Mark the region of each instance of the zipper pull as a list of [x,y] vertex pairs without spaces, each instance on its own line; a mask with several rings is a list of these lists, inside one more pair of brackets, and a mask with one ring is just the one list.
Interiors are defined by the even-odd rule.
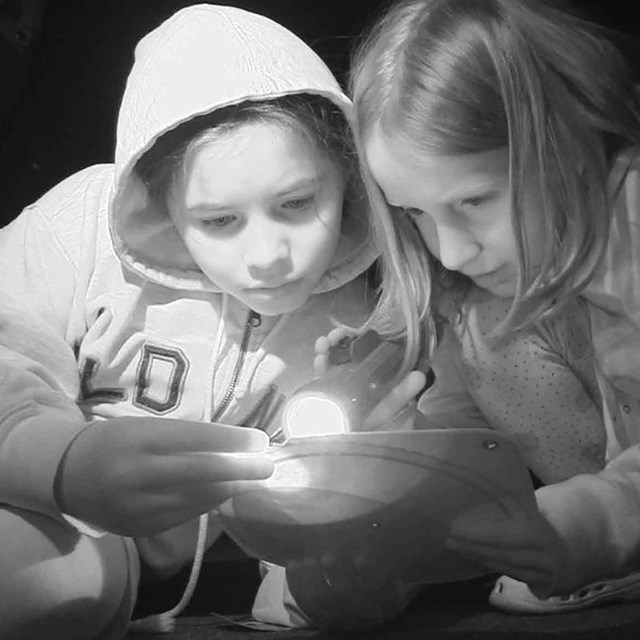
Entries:
[[260,327],[262,323],[262,319],[260,314],[250,309],[250,313],[248,319],[248,324],[253,328]]

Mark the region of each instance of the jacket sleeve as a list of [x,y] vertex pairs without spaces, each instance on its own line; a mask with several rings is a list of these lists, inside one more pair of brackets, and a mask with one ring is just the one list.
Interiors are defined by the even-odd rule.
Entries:
[[54,481],[60,460],[72,440],[86,425],[84,417],[76,404],[74,395],[77,389],[77,370],[71,348],[47,324],[5,293],[0,311],[0,502],[16,507],[41,512],[53,517],[62,518],[54,498]]
[[0,503],[37,511],[62,519],[54,497],[54,480],[59,463],[71,441],[87,424],[77,404],[79,393],[79,377],[73,346],[76,332],[72,327],[73,305],[79,286],[77,254],[91,243],[86,241],[82,215],[74,219],[73,204],[83,200],[77,197],[87,181],[86,174],[56,187],[37,204],[27,208],[12,222],[0,231],[0,413]]
[[594,581],[621,577],[640,569],[640,445],[635,445],[618,456],[600,473],[578,475],[564,482],[537,489],[536,496],[539,509],[559,535],[564,544],[565,556],[548,594],[566,594]]
[[83,415],[40,362],[0,346],[0,503],[40,512],[59,519],[63,517],[56,504],[54,496],[54,486],[55,476],[62,456],[73,439],[86,425]]

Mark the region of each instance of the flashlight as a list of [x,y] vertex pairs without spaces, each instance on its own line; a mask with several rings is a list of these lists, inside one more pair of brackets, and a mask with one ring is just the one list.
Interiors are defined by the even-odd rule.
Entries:
[[284,405],[282,416],[282,428],[285,438],[338,434],[361,430],[364,421],[381,399],[390,392],[394,385],[403,360],[404,346],[401,342],[384,340],[374,331],[370,330],[343,346],[332,351],[332,360],[338,360],[339,364],[330,368],[327,372],[299,388]]

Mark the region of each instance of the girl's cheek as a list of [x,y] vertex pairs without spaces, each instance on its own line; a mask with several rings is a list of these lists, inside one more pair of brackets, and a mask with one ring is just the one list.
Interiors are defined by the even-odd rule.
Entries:
[[439,260],[440,255],[440,251],[437,231],[437,227],[429,217],[424,214],[417,219],[417,228],[430,253]]

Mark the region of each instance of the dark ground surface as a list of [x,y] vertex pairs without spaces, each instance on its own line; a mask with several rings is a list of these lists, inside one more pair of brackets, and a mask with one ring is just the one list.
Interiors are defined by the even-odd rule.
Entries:
[[[0,114],[0,225],[9,221],[24,207],[61,179],[90,164],[112,160],[115,124],[120,99],[136,40],[175,11],[194,2],[171,0],[25,0],[23,5],[43,9],[33,41],[21,44],[0,29],[0,70],[4,100]],[[583,612],[547,617],[506,615],[492,608],[486,600],[492,584],[487,579],[468,583],[430,587],[407,613],[383,630],[366,634],[367,639],[394,640],[420,638],[431,640],[614,640],[640,638],[640,604],[617,604]],[[231,1],[227,3],[260,12],[278,20],[312,44],[343,81],[352,39],[384,4],[386,0],[275,0]],[[248,611],[258,581],[255,565],[243,563],[204,573],[190,607],[171,636],[135,636],[173,640],[246,640],[253,637],[269,640],[273,638],[330,640],[339,636],[298,631],[252,632],[236,628],[219,628],[218,623],[205,615],[210,611],[232,614]],[[636,17],[635,3],[624,0],[583,0],[577,4],[594,17],[640,41],[640,19]],[[140,605],[146,612],[169,609],[181,595],[180,579],[175,584],[148,590]],[[13,3],[0,0],[0,21],[6,21],[4,10]]]
[[359,635],[348,633],[343,635],[303,630],[251,631],[239,627],[221,626],[219,620],[206,615],[209,611],[231,614],[249,610],[251,601],[247,596],[253,593],[257,584],[253,567],[245,563],[243,568],[227,566],[219,573],[217,579],[206,578],[201,581],[190,611],[178,619],[177,629],[171,635],[151,634],[129,634],[127,640],[252,640],[343,640],[362,638],[369,640],[637,640],[640,636],[640,603],[622,603],[606,605],[589,610],[550,616],[512,615],[497,610],[488,603],[488,596],[493,584],[493,578],[483,578],[461,583],[426,587],[415,604],[399,618],[378,630]]

